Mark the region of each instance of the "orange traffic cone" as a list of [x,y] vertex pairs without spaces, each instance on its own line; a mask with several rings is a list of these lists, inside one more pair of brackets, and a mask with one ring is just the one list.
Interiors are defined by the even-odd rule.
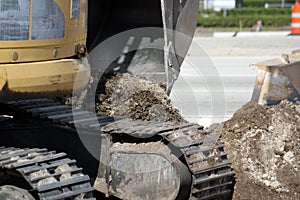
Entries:
[[293,6],[292,11],[291,28],[291,34],[300,34],[300,5],[299,0],[296,0],[296,2]]

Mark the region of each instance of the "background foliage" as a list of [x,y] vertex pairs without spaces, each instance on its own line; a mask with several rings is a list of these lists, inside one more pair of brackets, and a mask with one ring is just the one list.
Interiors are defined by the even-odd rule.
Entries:
[[247,7],[249,8],[239,8],[228,10],[226,12],[226,17],[224,17],[224,11],[219,12],[211,10],[201,10],[198,19],[198,25],[205,27],[216,27],[220,26],[225,27],[236,27],[240,26],[240,24],[244,27],[250,27],[254,24],[259,20],[261,20],[264,26],[274,26],[272,27],[288,26],[290,25],[291,17],[291,8],[267,8],[269,9],[261,8],[253,8]]

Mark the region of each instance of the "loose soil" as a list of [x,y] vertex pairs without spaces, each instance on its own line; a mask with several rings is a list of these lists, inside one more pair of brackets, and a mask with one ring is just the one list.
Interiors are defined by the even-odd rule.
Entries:
[[148,80],[127,74],[118,74],[114,76],[107,81],[104,86],[105,90],[97,94],[98,99],[99,101],[96,105],[96,110],[98,114],[106,115],[115,117],[120,118],[131,118],[135,120],[160,121],[184,121],[180,114],[178,110],[171,105],[171,102],[165,91],[165,87],[161,84],[156,83]]
[[285,101],[278,105],[262,107],[257,104],[252,102],[245,105],[239,110],[234,115],[231,119],[223,123],[221,139],[225,144],[225,149],[228,154],[228,158],[232,161],[232,166],[235,172],[236,182],[233,199],[255,199],[259,200],[264,199],[270,200],[279,199],[300,199],[300,175],[299,171],[300,157],[300,106]]

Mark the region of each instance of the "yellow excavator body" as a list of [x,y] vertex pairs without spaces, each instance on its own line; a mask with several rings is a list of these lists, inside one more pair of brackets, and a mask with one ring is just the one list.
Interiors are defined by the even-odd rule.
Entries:
[[[85,56],[86,56],[87,20],[87,0],[63,0],[43,1],[29,0],[21,1],[15,0],[13,1],[1,1],[0,8],[0,17],[1,21],[0,26],[0,100],[22,99],[26,98],[59,96],[71,93],[73,89],[78,90],[86,88],[90,75],[90,68]],[[76,76],[80,84],[76,84],[77,88],[73,88]]]

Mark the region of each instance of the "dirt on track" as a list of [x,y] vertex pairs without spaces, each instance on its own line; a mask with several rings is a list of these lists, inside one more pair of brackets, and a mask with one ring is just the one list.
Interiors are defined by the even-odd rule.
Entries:
[[235,172],[236,182],[233,199],[255,199],[259,200],[263,199],[270,200],[280,199],[284,200],[289,199],[300,199],[300,174],[299,170],[300,160],[300,106],[285,101],[278,105],[262,107],[255,103],[251,102],[245,105],[239,110],[234,115],[231,119],[223,123],[221,139],[225,144],[225,149],[228,154],[228,158],[233,162],[232,166]]
[[135,120],[160,121],[184,121],[180,114],[178,110],[172,106],[170,98],[167,95],[165,91],[165,87],[161,84],[156,83],[139,77],[128,74],[118,74],[114,76],[107,81],[104,86],[105,90],[97,94],[98,99],[99,101],[96,105],[96,110],[98,114],[106,115],[115,117],[120,118],[131,118]]

